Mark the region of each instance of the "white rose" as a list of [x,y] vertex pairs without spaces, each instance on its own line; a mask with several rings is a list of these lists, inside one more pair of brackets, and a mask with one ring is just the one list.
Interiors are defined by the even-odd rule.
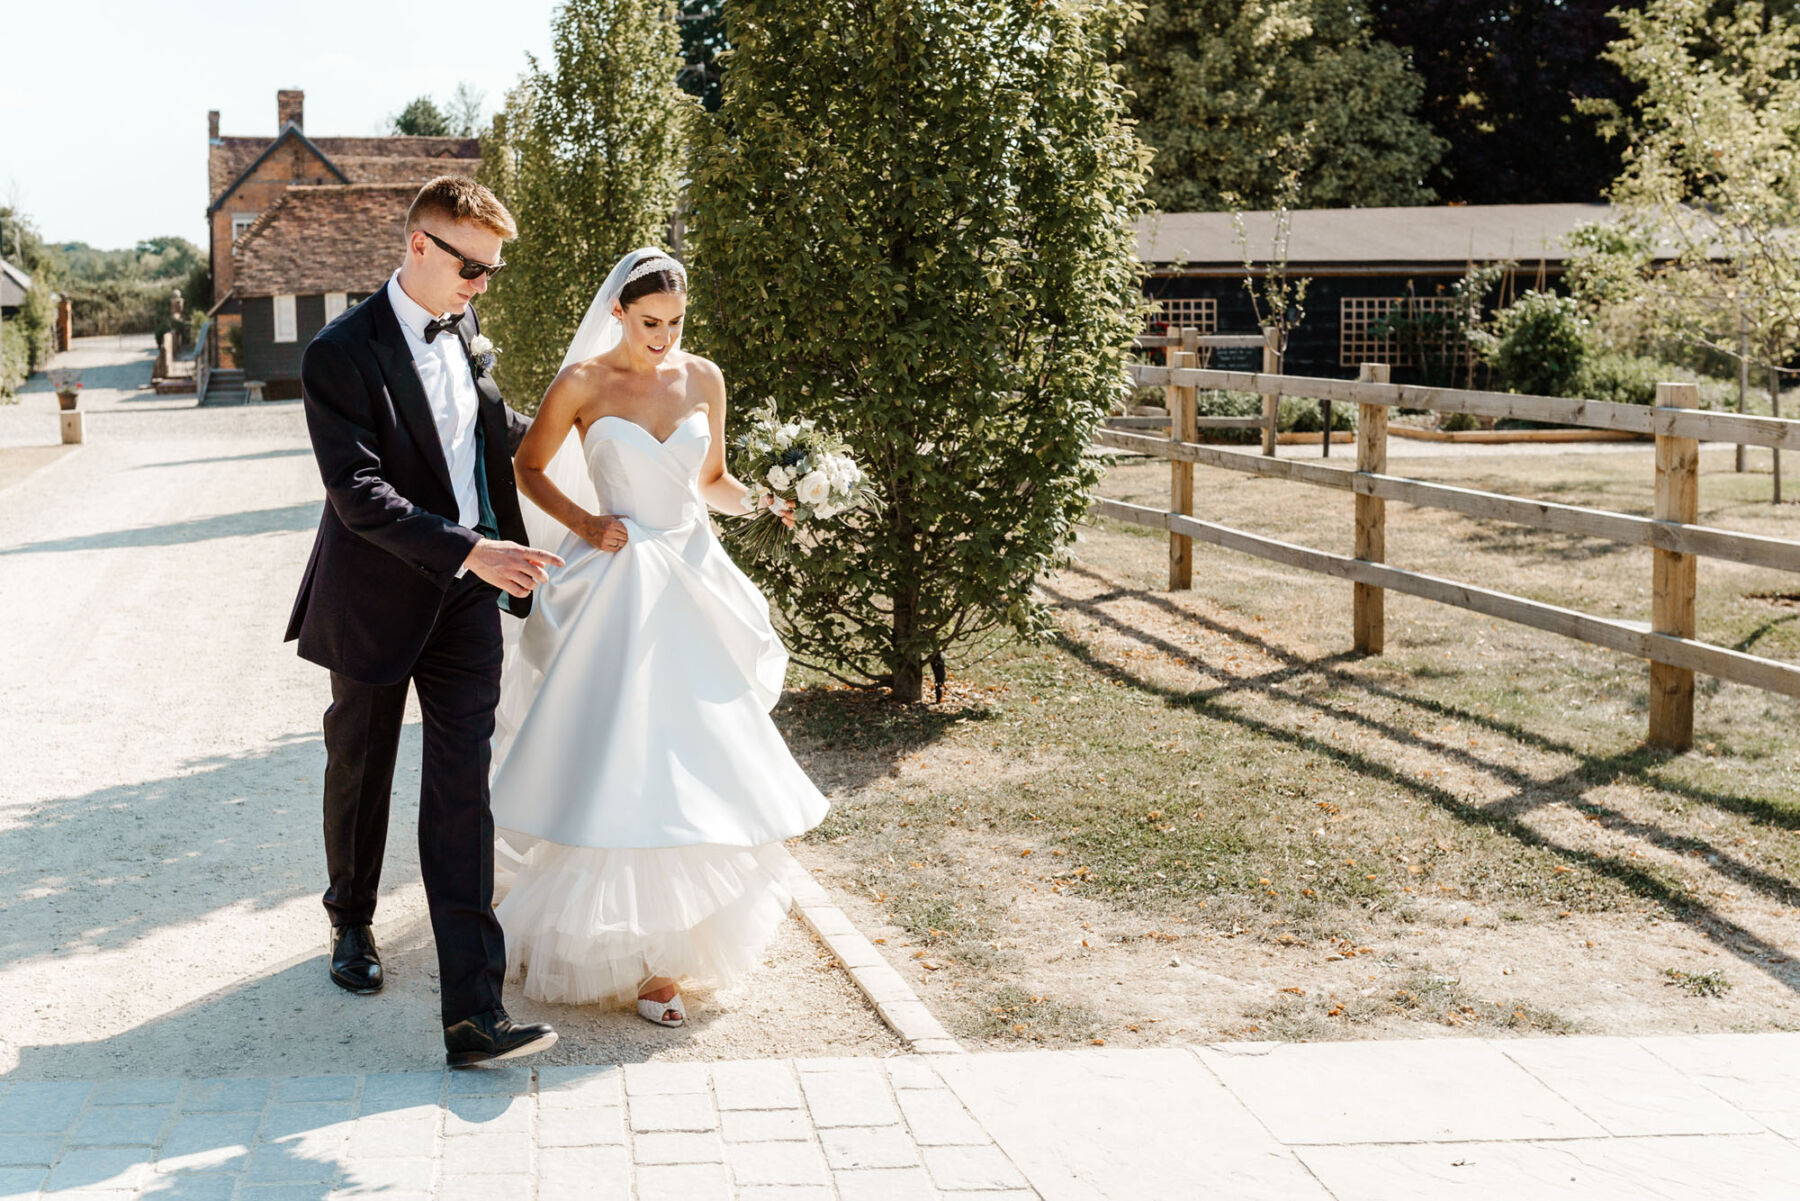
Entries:
[[789,474],[785,468],[778,464],[770,468],[766,477],[769,484],[777,491],[785,490],[791,482]]
[[819,519],[828,519],[836,515],[840,510],[839,506],[828,503],[824,503],[815,507],[814,512],[814,516]]
[[830,492],[830,486],[823,472],[815,470],[800,479],[797,488],[798,499],[803,503],[816,506],[826,501]]
[[494,348],[494,344],[487,336],[478,334],[470,340],[469,349],[472,354],[478,356],[492,352]]

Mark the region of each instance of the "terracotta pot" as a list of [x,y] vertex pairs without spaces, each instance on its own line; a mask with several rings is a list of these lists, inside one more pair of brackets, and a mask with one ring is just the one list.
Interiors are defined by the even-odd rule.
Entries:
[[57,392],[60,409],[64,411],[71,411],[76,410],[79,397],[78,392]]

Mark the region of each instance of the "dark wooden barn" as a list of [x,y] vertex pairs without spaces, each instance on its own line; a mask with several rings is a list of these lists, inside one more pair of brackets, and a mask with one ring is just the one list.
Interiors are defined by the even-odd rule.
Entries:
[[[1502,300],[1528,288],[1557,287],[1566,268],[1569,234],[1579,226],[1608,219],[1609,207],[1597,203],[1302,210],[1290,214],[1287,251],[1288,276],[1310,280],[1301,321],[1290,335],[1283,369],[1295,374],[1350,378],[1361,362],[1386,361],[1405,379],[1416,365],[1403,341],[1383,329],[1383,318],[1397,308],[1425,316],[1450,304],[1450,288],[1476,264],[1514,263],[1499,291]],[[1242,238],[1230,213],[1156,213],[1139,222],[1140,256],[1147,266],[1146,293],[1159,304],[1152,329],[1192,326],[1204,333],[1256,333],[1257,321],[1246,285],[1246,248],[1254,271],[1263,272],[1275,256],[1276,218],[1271,212],[1244,213]],[[1214,351],[1214,364],[1235,369],[1258,369],[1259,350]]]

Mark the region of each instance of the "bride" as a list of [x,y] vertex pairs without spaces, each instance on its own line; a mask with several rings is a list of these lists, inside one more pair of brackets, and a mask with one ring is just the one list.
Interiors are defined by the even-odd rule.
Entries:
[[528,998],[567,1003],[636,999],[639,1014],[664,1026],[686,1019],[678,984],[684,977],[729,982],[753,965],[791,904],[780,843],[819,824],[828,803],[794,761],[769,715],[784,680],[788,656],[770,624],[767,602],[724,553],[709,524],[708,505],[728,514],[746,513],[748,489],[725,468],[725,383],[716,365],[679,347],[687,300],[685,270],[665,252],[646,246],[615,265],[588,311],[514,461],[533,544],[558,548],[566,563],[541,587],[503,670],[492,792],[494,817],[515,878],[497,912],[505,933],[509,975],[522,975]]

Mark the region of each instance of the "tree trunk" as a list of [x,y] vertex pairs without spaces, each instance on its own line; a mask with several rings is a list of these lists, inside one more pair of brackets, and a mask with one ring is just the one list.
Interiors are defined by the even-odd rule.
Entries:
[[893,648],[889,658],[892,668],[892,697],[897,702],[910,704],[922,701],[922,693],[924,661],[911,648],[914,636],[918,597],[917,586],[910,583],[896,591],[893,609]]

